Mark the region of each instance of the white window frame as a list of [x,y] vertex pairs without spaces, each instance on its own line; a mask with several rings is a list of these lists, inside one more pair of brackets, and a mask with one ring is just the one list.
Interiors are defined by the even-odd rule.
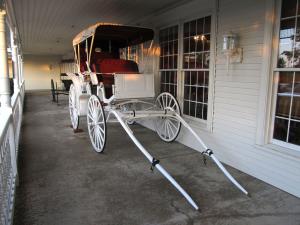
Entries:
[[265,45],[262,67],[260,95],[258,109],[258,113],[256,139],[256,144],[262,146],[287,154],[294,155],[300,155],[300,146],[278,140],[273,138],[276,105],[277,101],[277,94],[279,71],[289,71],[294,72],[300,71],[300,68],[277,68],[279,45],[279,35],[281,15],[281,10],[282,0],[267,0],[266,5],[266,9],[264,33],[264,47]]
[[[217,13],[217,7],[215,3],[212,9],[201,13],[197,12],[174,21],[169,23],[166,23],[162,26],[157,27],[157,31],[171,26],[178,25],[178,33],[179,37],[178,42],[178,55],[177,78],[177,99],[179,103],[182,113],[183,111],[184,85],[182,65],[183,49],[183,27],[184,23],[190,21],[208,16],[211,16],[211,34],[210,55],[209,76],[208,95],[208,99],[207,120],[204,120],[186,115],[182,114],[183,117],[193,128],[202,130],[208,132],[213,132],[213,122],[214,100],[214,89],[216,69],[216,45],[217,33],[216,31],[217,27],[216,23]],[[160,85],[160,78],[159,61],[156,66],[158,73],[159,82],[155,83]]]
[[[207,13],[189,17],[184,19],[180,24],[180,53],[178,57],[180,57],[179,64],[179,70],[178,77],[180,78],[178,94],[180,91],[180,98],[179,98],[182,115],[191,125],[195,127],[204,129],[212,132],[212,125],[213,99],[213,90],[214,86],[215,68],[216,41],[216,27],[215,22],[216,14],[212,12],[207,12]],[[183,43],[184,27],[184,23],[202,18],[210,16],[211,18],[210,47],[210,58],[209,69],[183,69],[183,50],[184,46]],[[184,71],[209,71],[208,99],[207,104],[207,120],[202,119],[190,116],[183,113],[184,101]]]

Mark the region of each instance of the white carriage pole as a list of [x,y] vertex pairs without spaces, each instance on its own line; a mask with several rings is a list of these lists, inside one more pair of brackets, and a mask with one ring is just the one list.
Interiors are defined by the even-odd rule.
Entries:
[[[176,116],[177,119],[189,130],[202,146],[205,150],[205,151],[201,152],[204,153],[212,158],[212,159],[225,175],[234,185],[244,193],[247,195],[249,195],[249,193],[235,180],[222,164],[214,155],[212,151],[208,148],[202,140],[188,124],[186,121],[181,118],[181,116],[174,112]],[[207,153],[205,152],[206,150],[210,150]]]
[[[124,122],[117,112],[113,110],[110,111],[115,115],[115,116],[122,126],[132,140],[140,150],[150,162],[151,163],[153,163],[153,161],[155,158],[151,156],[148,152],[136,138],[133,134],[133,132]],[[155,167],[169,180],[172,184],[186,199],[197,211],[199,208],[198,206],[189,195],[176,181],[160,164],[156,164]]]

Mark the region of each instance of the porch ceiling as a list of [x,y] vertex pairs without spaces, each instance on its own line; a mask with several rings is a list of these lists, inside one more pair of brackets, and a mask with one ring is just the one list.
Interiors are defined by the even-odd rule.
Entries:
[[12,0],[14,8],[17,24],[21,39],[23,53],[28,54],[49,54],[62,55],[72,52],[72,47],[71,40],[76,34],[89,25],[99,21],[127,24],[135,24],[139,18],[163,11],[184,3],[188,0],[153,0],[149,1],[141,0],[66,0],[63,1],[59,0]]

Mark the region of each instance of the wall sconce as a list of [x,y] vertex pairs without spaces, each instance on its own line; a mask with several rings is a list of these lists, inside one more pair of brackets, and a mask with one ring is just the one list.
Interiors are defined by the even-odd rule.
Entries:
[[238,36],[235,34],[231,32],[228,33],[223,35],[223,42],[222,51],[225,56],[226,56],[227,60],[227,74],[229,70],[229,64],[234,63],[241,63],[242,61],[242,48],[238,48]]

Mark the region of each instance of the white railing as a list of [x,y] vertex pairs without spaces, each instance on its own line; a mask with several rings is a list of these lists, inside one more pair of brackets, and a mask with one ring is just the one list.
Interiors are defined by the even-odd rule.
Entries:
[[24,97],[24,81],[19,91],[15,91],[14,95],[11,98],[11,102],[12,108],[4,107],[0,107],[0,174],[0,225],[10,225],[12,224],[15,189],[17,181],[17,157],[21,125],[22,120],[22,116]]

